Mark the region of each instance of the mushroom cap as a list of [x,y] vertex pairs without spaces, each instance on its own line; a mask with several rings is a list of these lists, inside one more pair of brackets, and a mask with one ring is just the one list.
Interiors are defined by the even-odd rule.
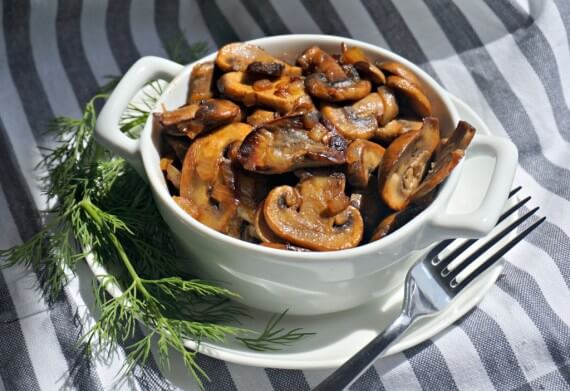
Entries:
[[318,47],[314,46],[306,50],[297,60],[304,70],[311,73],[305,80],[305,85],[308,91],[311,95],[328,102],[336,102],[361,99],[369,93],[371,89],[371,83],[367,80],[358,80],[358,72],[348,72],[330,55]]
[[253,113],[248,116],[246,122],[253,126],[258,126],[271,121],[277,118],[278,116],[277,112],[261,109],[256,109]]
[[383,113],[381,118],[379,118],[379,125],[384,126],[389,122],[396,118],[399,113],[399,106],[394,92],[390,87],[382,86],[377,89],[377,95],[381,98],[383,105]]
[[197,64],[193,67],[189,81],[188,87],[187,100],[187,104],[197,103],[201,101],[201,100],[213,98],[213,92],[214,62],[205,62],[203,63]]
[[343,174],[334,174],[329,176],[314,176],[304,179],[295,188],[288,186],[275,187],[268,195],[264,202],[263,210],[265,219],[271,230],[287,242],[312,250],[325,251],[337,250],[355,247],[361,242],[363,233],[363,221],[359,210],[350,205],[335,215],[330,215],[330,201],[344,194],[345,180]]
[[242,102],[246,106],[263,105],[284,114],[288,113],[303,105],[312,104],[310,97],[305,93],[303,79],[295,76],[293,77],[285,75],[276,80],[272,80],[264,79],[263,86],[258,80],[254,82],[243,72],[229,72],[218,78],[218,88],[221,93],[232,99]]
[[160,114],[160,120],[162,125],[167,128],[172,126],[179,132],[188,136],[189,138],[194,139],[198,134],[241,119],[241,110],[239,106],[229,100],[223,99],[207,99],[199,102],[184,106],[172,111],[166,111]]
[[404,133],[391,143],[385,151],[378,179],[379,192],[384,202],[391,208],[395,210],[402,210],[410,203],[410,197],[419,185],[427,170],[430,159],[440,140],[438,119],[434,117],[425,117],[421,130]]
[[242,123],[233,123],[217,130],[207,136],[197,139],[189,148],[183,163],[180,185],[180,196],[177,202],[191,215],[199,221],[208,226],[221,232],[227,232],[230,223],[236,212],[238,201],[234,193],[232,179],[227,177],[231,172],[231,162],[223,156],[227,147],[234,142],[243,140],[252,129],[250,125]]
[[386,80],[384,73],[375,65],[371,62],[361,49],[357,47],[348,48],[344,43],[341,47],[342,54],[341,57],[341,62],[354,65],[356,69],[370,78],[374,83],[379,84],[384,84]]
[[377,122],[375,116],[368,113],[358,114],[354,108],[350,106],[342,107],[337,107],[326,105],[321,110],[324,119],[325,119],[333,126],[336,131],[344,137],[352,140],[361,138],[366,139],[371,138],[375,134],[377,127]]
[[324,73],[316,72],[307,77],[305,80],[305,84],[308,90],[311,95],[328,102],[338,102],[350,100],[357,100],[362,98],[369,94],[371,90],[371,83],[367,80],[359,80],[357,81],[349,79],[334,83],[329,82]]
[[222,71],[227,72],[234,71],[245,72],[250,64],[255,62],[260,63],[266,63],[279,64],[283,66],[282,74],[293,76],[300,76],[302,73],[302,69],[298,67],[290,65],[283,61],[273,56],[258,46],[247,43],[235,42],[226,45],[219,49],[216,59],[216,64]]
[[347,141],[339,135],[328,130],[318,122],[312,129],[306,129],[304,121],[307,115],[292,115],[282,117],[257,127],[242,143],[238,154],[238,160],[246,170],[267,174],[275,174],[293,171],[299,168],[310,167],[322,167],[336,165],[344,163]]
[[413,72],[403,65],[398,62],[394,61],[387,61],[381,62],[376,64],[381,70],[392,75],[398,76],[409,81],[411,83],[421,88],[422,84]]
[[264,202],[262,202],[257,209],[254,218],[254,225],[256,236],[264,243],[283,243],[284,241],[270,229],[265,219],[263,209],[264,211]]
[[420,121],[400,118],[392,120],[382,127],[377,128],[375,133],[374,138],[384,144],[388,145],[398,137],[402,134],[412,130],[418,130],[422,127],[423,123]]
[[432,106],[429,99],[420,87],[401,77],[392,75],[387,78],[386,85],[393,88],[398,93],[405,98],[410,107],[415,113],[421,117],[431,116],[432,112]]
[[470,143],[476,131],[474,127],[464,121],[460,121],[457,127],[444,145],[443,143],[441,150],[436,155],[433,167],[423,180],[419,186],[412,195],[411,199],[414,201],[421,199],[431,192],[441,183],[445,180],[463,157],[466,149]]
[[373,142],[361,139],[352,141],[348,148],[346,156],[347,170],[347,178],[349,183],[353,186],[360,188],[367,187],[371,173],[377,169],[381,163],[385,150],[383,147]]

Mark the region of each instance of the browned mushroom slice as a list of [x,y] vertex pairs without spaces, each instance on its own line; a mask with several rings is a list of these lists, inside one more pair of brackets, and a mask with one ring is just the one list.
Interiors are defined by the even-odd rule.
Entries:
[[232,180],[228,178],[227,166],[231,164],[224,156],[225,149],[234,142],[243,140],[252,128],[249,124],[233,123],[222,128],[204,137],[197,139],[190,147],[184,160],[180,185],[180,199],[176,201],[190,214],[199,221],[208,226],[221,232],[228,232],[230,222],[235,215],[238,204],[232,185]]
[[174,159],[169,157],[164,157],[160,159],[160,168],[164,173],[168,182],[176,189],[179,190],[180,178],[180,172],[174,164]]
[[312,250],[327,251],[337,250],[355,247],[360,243],[363,233],[363,222],[361,214],[357,209],[350,205],[345,209],[334,215],[326,213],[329,209],[330,201],[344,194],[345,180],[344,175],[338,173],[328,176],[312,176],[301,181],[295,188],[288,186],[280,186],[273,189],[268,195],[264,202],[263,210],[265,219],[271,230],[287,242]]
[[401,77],[420,87],[423,85],[421,83],[414,73],[406,67],[399,63],[394,61],[387,61],[381,62],[376,64],[380,69],[387,73]]
[[189,81],[187,100],[187,104],[198,103],[202,100],[213,98],[213,86],[214,64],[213,62],[204,62],[206,63],[197,64],[193,67]]
[[421,117],[426,117],[431,115],[432,111],[431,103],[429,99],[420,87],[399,76],[389,76],[387,79],[387,86],[392,87],[399,95],[404,97],[412,110]]
[[241,117],[241,110],[236,104],[228,100],[222,99],[208,99],[170,111],[166,111],[160,114],[160,122],[165,128],[174,127],[179,131],[188,136],[189,138],[194,139],[198,134],[232,122],[238,121]]
[[378,182],[377,178],[373,176],[369,180],[368,186],[364,188],[354,188],[351,197],[351,204],[359,209],[361,212],[364,224],[364,240],[368,241],[377,226],[381,220],[392,212],[381,199],[378,190]]
[[225,95],[230,98],[244,103],[245,106],[262,105],[278,111],[283,114],[287,113],[295,109],[299,104],[304,103],[308,100],[310,101],[310,97],[305,93],[303,80],[297,77],[283,76],[279,80],[272,81],[268,79],[264,79],[252,81],[244,72],[230,72],[225,74],[218,79],[218,89]]
[[394,119],[382,127],[378,128],[375,133],[374,138],[386,145],[388,145],[398,137],[402,134],[408,132],[412,130],[418,130],[423,126],[421,121],[401,119]]
[[281,76],[285,67],[280,63],[266,63],[257,61],[252,63],[247,66],[246,73],[247,73],[262,77],[267,77],[272,78]]
[[392,142],[385,151],[379,175],[379,191],[382,198],[389,207],[395,210],[401,210],[407,206],[410,201],[410,197],[419,185],[427,170],[430,159],[439,142],[439,126],[438,119],[434,117],[426,117],[420,130],[405,133]]
[[382,219],[374,231],[369,241],[372,242],[380,239],[400,228],[415,217],[427,207],[428,203],[423,203],[419,205],[412,205],[398,212],[394,212]]
[[253,126],[257,126],[262,124],[273,120],[277,118],[278,114],[272,111],[261,109],[256,109],[253,113],[248,116],[246,122]]
[[237,213],[239,217],[250,224],[254,223],[255,218],[254,216],[259,205],[269,192],[269,179],[267,176],[249,172],[239,168],[234,167],[233,170],[235,173],[235,183],[236,195],[240,203]]
[[376,132],[378,125],[378,117],[382,118],[383,110],[383,103],[380,97],[377,93],[372,93],[356,102],[351,106],[339,107],[335,107],[328,105],[324,105],[321,110],[323,117],[332,124],[335,130],[347,139],[357,139],[361,138],[366,139],[373,137]]
[[302,252],[306,252],[310,251],[310,250],[296,246],[294,246],[288,243],[262,243],[259,245],[266,247],[283,250],[289,251]]
[[263,201],[257,209],[254,218],[254,224],[256,236],[264,243],[283,243],[284,241],[272,231],[270,227],[268,226],[264,216],[263,207]]
[[166,147],[171,149],[174,153],[179,161],[182,162],[190,145],[191,141],[186,137],[173,136],[168,134],[162,134],[162,138]]
[[279,64],[283,66],[282,74],[294,76],[300,76],[302,73],[302,69],[298,67],[290,65],[278,59],[259,47],[248,43],[243,43],[238,42],[228,44],[219,49],[216,59],[216,63],[223,72],[236,71],[245,72],[250,64],[255,62],[260,63],[264,63]]
[[392,89],[385,86],[380,86],[377,91],[378,95],[381,99],[383,104],[383,113],[381,118],[379,118],[379,125],[384,126],[389,122],[396,118],[399,112],[399,106],[394,93]]
[[422,198],[434,190],[452,171],[463,157],[465,150],[471,142],[476,130],[471,125],[464,121],[460,121],[457,127],[437,155],[432,170],[426,176],[410,198],[414,201]]
[[362,188],[368,185],[370,174],[377,169],[381,162],[385,151],[383,147],[373,142],[359,139],[352,142],[348,147],[346,156],[347,170],[347,178],[349,183],[356,187]]
[[293,115],[279,118],[258,127],[243,141],[238,154],[238,160],[246,170],[267,174],[275,174],[293,171],[299,168],[310,167],[322,167],[336,165],[344,163],[347,141],[339,135],[326,129],[319,123],[314,125],[312,129],[306,130],[304,122],[305,115]]
[[374,83],[379,84],[384,84],[386,80],[385,76],[381,70],[375,65],[371,63],[371,62],[360,48],[356,47],[348,48],[346,44],[343,43],[341,46],[342,55],[341,56],[341,62],[354,65],[359,71],[363,73],[371,79]]
[[348,100],[357,100],[362,98],[370,93],[371,87],[371,83],[367,80],[359,80],[357,72],[349,72],[349,75],[343,68],[334,58],[317,46],[313,46],[305,51],[298,59],[298,63],[307,71],[311,73],[305,80],[305,84],[310,94],[323,100],[331,102],[338,102]]

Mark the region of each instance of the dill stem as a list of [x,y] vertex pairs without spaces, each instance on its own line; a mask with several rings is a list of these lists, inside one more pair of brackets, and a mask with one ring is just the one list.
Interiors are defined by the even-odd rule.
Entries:
[[[150,298],[152,296],[150,294],[144,285],[143,282],[134,268],[123,248],[120,242],[114,233],[110,231],[109,236],[120,258],[127,270],[134,283],[137,287],[140,292],[145,296]],[[92,203],[88,198],[83,198],[80,204],[90,217],[94,219],[99,226],[103,225],[102,224],[102,219],[98,216]]]

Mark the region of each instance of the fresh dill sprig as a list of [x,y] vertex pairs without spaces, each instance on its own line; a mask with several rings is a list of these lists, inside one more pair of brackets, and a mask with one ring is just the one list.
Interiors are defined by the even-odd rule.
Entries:
[[255,338],[250,338],[238,336],[235,338],[241,342],[248,348],[255,351],[274,351],[279,350],[284,346],[289,345],[315,333],[313,332],[302,332],[302,328],[296,328],[289,330],[281,327],[277,327],[289,310],[286,310],[280,314],[274,314],[269,320],[264,330]]
[[[80,119],[57,117],[47,129],[56,146],[51,149],[43,149],[44,157],[38,167],[43,171],[42,186],[51,208],[43,213],[45,224],[43,229],[26,242],[0,252],[5,267],[23,265],[35,272],[48,303],[53,302],[61,292],[77,265],[89,254],[109,272],[95,288],[96,306],[102,315],[82,339],[82,351],[92,353],[91,344],[96,343],[110,355],[117,343],[125,344],[134,337],[136,324],[140,321],[148,327],[148,334],[128,346],[124,375],[150,358],[153,341],[158,345],[159,361],[164,367],[169,367],[169,351],[174,350],[181,354],[185,365],[199,384],[208,377],[196,362],[196,352],[185,349],[184,340],[224,342],[228,336],[234,336],[249,348],[258,351],[274,350],[314,333],[302,333],[299,328],[288,331],[276,327],[287,312],[274,316],[258,338],[245,338],[240,335],[251,332],[233,325],[241,325],[240,319],[249,316],[245,308],[230,299],[238,297],[235,293],[188,275],[179,269],[171,232],[158,213],[149,186],[124,160],[113,155],[95,142],[93,135],[96,121],[97,102],[106,98],[116,84],[113,79],[105,90],[88,102]],[[156,81],[149,84],[135,104],[130,104],[121,120],[121,130],[131,137],[136,137],[162,92],[163,82]],[[193,58],[175,58],[179,63],[191,62],[207,48],[200,43],[187,54]],[[113,297],[106,293],[109,284],[118,285],[123,290],[119,296]],[[170,55],[176,57],[176,51]]]

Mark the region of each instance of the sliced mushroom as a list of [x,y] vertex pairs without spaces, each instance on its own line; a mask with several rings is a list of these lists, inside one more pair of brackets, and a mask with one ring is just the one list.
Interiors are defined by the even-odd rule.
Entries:
[[218,88],[223,94],[232,99],[242,102],[246,106],[262,105],[273,109],[283,114],[293,111],[298,106],[310,101],[310,97],[305,93],[303,80],[297,77],[283,76],[277,80],[273,81],[264,79],[253,81],[243,72],[230,72],[225,74],[218,79]]
[[346,156],[347,170],[347,178],[349,183],[353,186],[361,188],[365,187],[368,185],[370,174],[378,168],[382,160],[385,150],[382,146],[370,141],[360,139],[352,142],[348,147]]
[[295,188],[288,186],[281,186],[273,189],[268,195],[264,202],[263,210],[265,219],[271,230],[287,242],[312,250],[325,251],[337,250],[355,247],[360,243],[363,233],[363,222],[361,214],[357,209],[350,205],[340,212],[332,216],[327,213],[329,203],[332,199],[344,195],[345,179],[343,174],[334,174],[330,176],[313,176],[301,181]]
[[463,157],[466,149],[470,143],[476,131],[471,125],[464,121],[460,121],[457,127],[437,155],[432,170],[428,173],[419,186],[414,192],[411,198],[412,202],[421,199],[434,190],[443,180],[449,176],[452,171]]
[[268,77],[272,78],[281,76],[285,67],[282,63],[272,63],[255,61],[248,65],[246,69],[246,73],[247,73],[262,77]]
[[364,241],[368,241],[377,226],[381,220],[392,212],[392,210],[386,206],[380,197],[378,190],[378,179],[373,175],[369,180],[368,186],[364,188],[354,188],[351,197],[351,204],[359,209],[363,218],[364,226]]
[[234,167],[236,196],[240,203],[237,212],[238,216],[250,224],[254,223],[255,218],[254,216],[259,205],[269,192],[269,179],[267,176],[254,173],[238,168]]
[[348,139],[356,139],[360,138],[367,139],[373,137],[378,126],[378,118],[382,117],[384,109],[382,101],[378,93],[372,93],[356,102],[351,106],[339,107],[335,107],[328,105],[323,105],[321,112],[324,118],[331,123],[336,131]]
[[227,167],[232,163],[223,156],[228,146],[237,141],[243,140],[252,128],[249,124],[233,123],[222,128],[204,137],[197,139],[190,147],[184,160],[180,185],[180,197],[177,201],[186,211],[199,221],[208,226],[221,232],[228,232],[229,224],[236,213],[238,201],[234,194],[232,179],[228,177]]
[[420,205],[411,205],[399,212],[394,212],[382,219],[374,231],[369,241],[372,242],[380,239],[400,228],[415,217],[426,208],[428,204],[423,203]]
[[423,86],[414,73],[406,67],[398,62],[392,61],[386,61],[382,62],[376,64],[380,69],[389,74],[398,76],[402,78],[419,87]]
[[382,126],[386,125],[389,122],[396,118],[399,112],[399,106],[394,93],[392,89],[385,86],[380,86],[377,91],[378,95],[381,99],[383,104],[383,113],[381,118],[379,118],[379,125]]
[[422,126],[423,123],[420,121],[403,119],[395,119],[389,122],[385,126],[377,128],[374,137],[376,139],[385,145],[389,145],[393,141],[402,134],[414,130],[419,130]]
[[436,117],[426,117],[420,130],[405,133],[392,142],[385,151],[381,168],[379,172],[379,192],[384,202],[391,208],[400,211],[409,204],[411,195],[418,187],[427,170],[430,159],[439,142],[439,123]]
[[314,46],[305,51],[298,59],[298,63],[306,70],[311,73],[305,80],[305,85],[310,94],[323,100],[331,102],[336,102],[361,99],[369,93],[371,89],[371,83],[367,80],[359,80],[357,72],[348,72],[331,56],[318,47]]
[[232,122],[239,121],[241,117],[241,111],[238,105],[226,99],[209,99],[203,100],[198,103],[191,104],[172,111],[166,111],[160,114],[160,122],[166,129],[173,127],[183,134],[187,135],[190,139],[194,139],[198,134]]
[[327,129],[318,122],[312,129],[306,129],[304,120],[307,115],[293,115],[279,118],[258,127],[245,139],[240,148],[238,155],[238,160],[246,170],[267,174],[275,174],[288,172],[305,167],[322,167],[336,165],[344,163],[347,141],[339,135]]
[[254,225],[256,236],[264,243],[282,243],[284,242],[279,236],[275,234],[267,224],[264,215],[264,203],[262,202],[257,209],[254,218]]
[[234,71],[245,72],[250,64],[255,63],[262,63],[279,64],[283,66],[282,75],[299,76],[302,74],[302,69],[298,67],[290,65],[269,54],[269,53],[257,46],[247,43],[236,42],[228,44],[219,49],[216,59],[216,64],[222,71],[227,72]]
[[198,103],[203,100],[213,98],[213,90],[214,62],[205,62],[203,63],[197,64],[193,67],[189,81],[187,97],[187,103],[189,104]]
[[392,75],[388,77],[386,85],[393,88],[400,96],[404,97],[406,101],[414,112],[421,117],[426,117],[431,115],[432,111],[431,103],[429,99],[420,87],[401,77]]
[[186,137],[173,136],[168,134],[162,134],[162,138],[165,145],[173,151],[179,161],[182,162],[190,145],[191,141]]
[[261,109],[256,109],[253,113],[248,116],[246,122],[253,126],[257,126],[273,120],[277,118],[278,114],[272,111]]
[[341,46],[341,62],[354,65],[358,71],[362,72],[371,79],[374,83],[379,84],[384,84],[386,81],[385,75],[383,73],[378,67],[371,62],[360,48],[356,47],[348,48],[346,44],[342,43]]

